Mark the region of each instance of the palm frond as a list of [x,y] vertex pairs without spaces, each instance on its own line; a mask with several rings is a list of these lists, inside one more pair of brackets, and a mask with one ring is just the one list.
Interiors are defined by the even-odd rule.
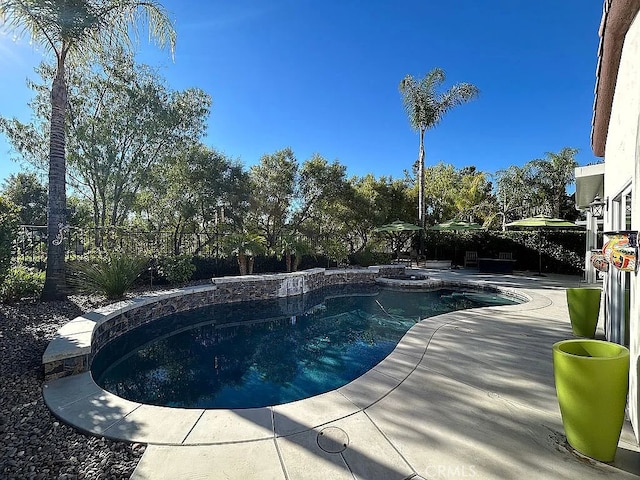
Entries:
[[0,20],[2,28],[17,38],[29,37],[30,43],[43,47],[45,51],[55,51],[56,55],[60,28],[52,20],[60,13],[56,11],[56,2],[48,1],[8,0],[0,3]]
[[108,47],[120,46],[131,51],[140,39],[140,27],[144,25],[147,30],[150,42],[154,42],[161,48],[169,47],[172,56],[175,50],[176,40],[176,33],[170,20],[168,12],[159,3],[152,1],[142,1],[121,0],[107,2],[100,12],[103,22],[103,28],[96,30],[96,40]]
[[403,103],[412,127],[417,130],[425,130],[431,128],[439,123],[444,115],[455,106],[462,104],[478,96],[479,90],[474,85],[467,83],[458,83],[443,93],[438,92],[439,87],[445,82],[446,78],[445,72],[439,68],[434,68],[417,82],[411,75],[406,75],[400,83],[399,88],[403,99]]
[[435,92],[436,89],[444,83],[446,79],[445,71],[437,67],[426,74],[421,82],[421,88],[425,93],[430,92]]
[[175,49],[176,34],[167,11],[156,1],[105,0],[6,0],[0,3],[0,26],[18,38],[29,36],[31,42],[43,47],[48,51],[54,51],[58,58],[64,58],[69,54],[72,58],[82,61],[113,47],[121,47],[131,52],[139,40],[139,28],[146,25],[150,41],[154,41],[161,48],[168,46],[172,55]]
[[479,95],[479,91],[477,87],[469,83],[460,83],[454,85],[448,90],[440,95],[438,99],[435,103],[434,114],[434,126],[439,122],[446,113],[455,107],[463,104],[475,98]]

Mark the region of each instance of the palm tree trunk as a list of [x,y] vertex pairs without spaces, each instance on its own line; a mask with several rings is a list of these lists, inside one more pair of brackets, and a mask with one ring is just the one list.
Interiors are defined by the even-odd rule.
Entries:
[[[555,203],[553,206],[553,215],[551,215],[555,218],[560,218],[561,213],[560,210],[561,205],[563,197],[565,193],[562,191],[557,191],[555,194]],[[566,192],[566,188],[565,186],[565,190]]]
[[238,253],[238,263],[239,267],[240,275],[246,275],[247,273],[247,258],[244,254],[240,253]]
[[424,211],[425,213],[424,196],[425,187],[424,182],[424,159],[425,155],[424,146],[424,139],[425,129],[421,127],[420,132],[420,141],[419,160],[418,173],[419,187],[418,210],[418,215],[419,225],[424,228],[425,224]]
[[65,77],[64,59],[58,59],[57,72],[52,84],[51,99],[50,141],[48,201],[47,238],[47,258],[45,284],[41,296],[41,300],[46,301],[64,299],[66,295],[64,254],[64,242],[55,241],[62,232],[60,226],[66,225],[66,194],[65,135],[65,116],[67,100],[67,89]]

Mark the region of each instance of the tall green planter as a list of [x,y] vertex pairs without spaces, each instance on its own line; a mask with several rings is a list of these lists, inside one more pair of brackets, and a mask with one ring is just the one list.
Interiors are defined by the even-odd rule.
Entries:
[[555,383],[564,428],[569,444],[578,451],[585,455],[604,462],[613,462],[624,420],[628,389],[629,361],[629,349],[617,344],[598,340],[584,339],[575,339],[558,342],[552,346]]
[[598,320],[600,307],[601,288],[567,288],[566,294],[569,313],[573,334],[576,336],[588,338],[594,338]]

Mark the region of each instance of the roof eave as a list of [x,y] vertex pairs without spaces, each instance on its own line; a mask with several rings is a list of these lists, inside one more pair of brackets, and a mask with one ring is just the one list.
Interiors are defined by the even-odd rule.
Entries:
[[591,145],[595,156],[603,157],[605,152],[606,140],[611,113],[613,99],[624,41],[627,32],[635,17],[640,9],[640,0],[605,0],[603,6],[603,14],[599,31],[600,41],[598,51],[598,63],[596,71],[596,83],[591,135]]

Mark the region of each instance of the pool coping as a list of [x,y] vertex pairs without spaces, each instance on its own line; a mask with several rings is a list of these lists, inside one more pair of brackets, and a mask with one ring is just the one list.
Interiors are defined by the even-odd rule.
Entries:
[[[86,433],[123,441],[167,445],[213,445],[256,441],[294,435],[362,412],[387,396],[406,380],[419,366],[426,353],[433,335],[444,326],[460,320],[460,313],[469,312],[488,315],[501,312],[514,312],[543,308],[550,305],[550,298],[530,290],[526,292],[516,287],[497,286],[485,280],[439,280],[439,286],[465,286],[496,291],[529,300],[522,304],[484,307],[449,313],[424,319],[408,330],[391,354],[366,373],[340,388],[302,400],[268,407],[249,409],[191,409],[153,406],[126,400],[100,388],[94,381],[89,371],[74,375],[47,381],[42,388],[46,404],[57,418]],[[73,332],[77,325],[67,328]],[[91,312],[82,316],[91,318]]]

